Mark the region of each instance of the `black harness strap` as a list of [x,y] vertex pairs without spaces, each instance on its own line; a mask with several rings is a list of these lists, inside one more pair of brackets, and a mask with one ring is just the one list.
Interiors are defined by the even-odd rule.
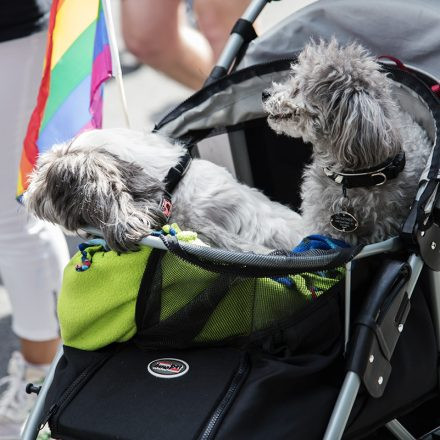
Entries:
[[170,194],[172,193],[189,167],[192,159],[190,154],[187,151],[180,159],[178,163],[168,171],[167,175],[165,178],[165,186],[166,184],[165,190]]
[[162,198],[160,202],[160,207],[162,212],[168,221],[171,215],[172,211],[172,204],[171,195],[184,175],[188,169],[191,163],[192,158],[189,152],[186,152],[180,159],[178,163],[168,171],[164,181],[165,183],[165,190]]

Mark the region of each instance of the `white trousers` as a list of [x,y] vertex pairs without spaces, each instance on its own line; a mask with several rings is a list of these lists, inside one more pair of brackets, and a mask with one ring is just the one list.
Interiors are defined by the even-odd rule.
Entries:
[[0,43],[0,273],[9,296],[12,308],[13,330],[19,337],[35,341],[43,341],[56,338],[59,334],[56,312],[56,297],[61,281],[62,271],[69,258],[67,246],[63,235],[59,228],[28,217],[15,198],[20,157],[28,122],[35,104],[42,72],[46,39],[46,32],[40,32],[30,36]]

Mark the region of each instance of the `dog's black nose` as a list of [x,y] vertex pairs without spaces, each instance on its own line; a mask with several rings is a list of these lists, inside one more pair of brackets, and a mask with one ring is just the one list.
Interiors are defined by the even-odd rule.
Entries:
[[265,91],[262,92],[262,101],[264,102],[271,96],[269,92],[265,90]]

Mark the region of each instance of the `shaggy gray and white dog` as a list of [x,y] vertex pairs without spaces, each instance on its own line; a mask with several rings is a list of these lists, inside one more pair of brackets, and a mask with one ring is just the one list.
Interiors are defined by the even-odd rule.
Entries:
[[[69,142],[57,145],[39,157],[36,169],[31,177],[29,187],[24,198],[24,202],[29,211],[40,218],[60,225],[68,231],[76,231],[88,225],[100,229],[109,246],[116,251],[135,250],[138,242],[153,231],[161,228],[167,221],[160,207],[165,186],[164,180],[170,168],[177,164],[186,151],[182,145],[171,143],[157,134],[148,134],[126,129],[105,129],[85,132]],[[302,239],[302,232],[296,227],[301,216],[282,205],[272,201],[257,190],[237,182],[227,170],[206,160],[194,159],[172,195],[173,209],[169,223],[176,222],[182,229],[196,231],[201,239],[209,244],[232,250],[264,252],[274,249],[290,249]]]
[[[377,242],[397,234],[417,191],[418,183],[431,149],[427,134],[409,115],[400,109],[393,95],[393,81],[387,77],[373,57],[359,43],[341,47],[334,38],[328,43],[322,41],[309,43],[300,54],[297,63],[291,65],[291,77],[284,83],[275,83],[263,96],[263,106],[268,115],[268,123],[277,133],[302,138],[313,145],[313,161],[304,171],[302,190],[302,225],[298,227],[306,234],[317,232],[342,239],[352,244]],[[327,176],[328,171],[352,173],[374,167],[397,155],[401,151],[405,152],[406,165],[397,177],[380,185],[346,189],[346,198],[340,185]],[[342,211],[347,212],[359,221],[358,228],[351,232],[340,232],[330,224],[330,216]]]

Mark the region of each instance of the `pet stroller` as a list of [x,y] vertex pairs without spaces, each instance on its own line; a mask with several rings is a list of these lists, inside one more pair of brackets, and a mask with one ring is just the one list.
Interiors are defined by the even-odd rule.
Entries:
[[401,61],[384,61],[383,68],[395,82],[395,92],[401,106],[425,128],[433,144],[432,154],[420,181],[420,189],[397,238],[364,247],[306,251],[300,254],[273,253],[269,255],[233,252],[181,243],[174,236],[148,237],[143,241],[151,250],[139,288],[136,305],[136,335],[127,343],[111,345],[95,351],[83,351],[65,345],[41,389],[31,386],[29,391],[39,391],[38,402],[25,428],[23,439],[35,438],[39,426],[49,421],[53,437],[67,439],[159,439],[325,439],[384,438],[383,426],[398,439],[432,439],[440,437],[439,373],[440,329],[440,204],[439,179],[440,161],[439,40],[435,28],[440,19],[440,8],[436,1],[321,0],[291,15],[264,36],[256,39],[251,25],[268,0],[255,0],[234,28],[228,45],[204,87],[172,111],[155,127],[158,132],[192,146],[193,153],[229,166],[240,180],[259,188],[275,199],[297,208],[300,202],[297,192],[303,165],[309,160],[309,148],[300,141],[275,136],[267,126],[261,104],[261,91],[288,76],[291,62],[311,36],[328,39],[334,34],[341,43],[355,39],[378,55],[394,55]]

